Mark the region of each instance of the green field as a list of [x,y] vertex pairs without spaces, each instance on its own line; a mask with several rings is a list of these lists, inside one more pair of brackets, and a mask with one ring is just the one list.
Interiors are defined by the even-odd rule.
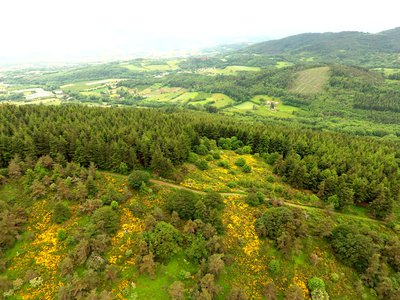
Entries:
[[322,92],[329,79],[329,67],[319,67],[305,70],[299,72],[291,90],[291,91],[295,93],[306,94],[316,94]]
[[105,79],[103,80],[89,81],[85,81],[74,83],[72,83],[60,86],[61,89],[65,91],[71,91],[80,92],[84,91],[89,92],[89,91],[98,90],[102,88],[105,88],[107,85],[116,83],[122,80],[120,79]]
[[259,67],[239,66],[228,66],[224,68],[207,68],[196,71],[201,74],[220,75],[236,75],[241,72],[258,72],[262,69]]
[[223,94],[219,93],[215,93],[205,99],[205,100],[193,102],[194,103],[204,105],[210,105],[215,106],[215,107],[220,109],[233,104],[234,102],[234,100],[227,96]]
[[[293,112],[298,111],[299,108],[288,105],[283,104],[279,99],[271,97],[267,95],[257,95],[250,100],[226,109],[226,111],[231,112],[243,114],[251,114],[257,116],[266,117],[289,118],[294,118]],[[273,102],[275,107],[272,110],[270,102]]]
[[276,67],[279,68],[289,67],[293,65],[293,63],[285,61],[279,61],[276,63]]

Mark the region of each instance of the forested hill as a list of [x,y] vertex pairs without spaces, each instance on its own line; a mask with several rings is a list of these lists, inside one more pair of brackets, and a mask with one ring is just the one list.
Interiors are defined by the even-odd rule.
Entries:
[[334,61],[342,60],[346,61],[353,59],[356,63],[361,61],[356,58],[363,55],[364,62],[370,56],[378,53],[388,55],[400,52],[400,27],[374,34],[353,31],[349,31],[334,33],[330,32],[322,33],[306,33],[292,36],[277,40],[267,41],[250,46],[240,51],[242,53],[248,53],[266,55],[300,55],[306,57],[311,57],[317,60]]
[[35,106],[0,106],[0,168],[7,167],[12,159],[17,160],[38,157],[45,155],[57,156],[87,166],[93,161],[99,168],[117,171],[134,169],[138,167],[150,168],[161,174],[167,174],[188,159],[190,150],[200,146],[200,140],[204,138],[216,140],[220,144],[231,143],[231,138],[238,139],[241,146],[249,146],[250,152],[256,153],[274,162],[276,173],[284,178],[292,187],[309,189],[325,200],[331,197],[337,198],[337,206],[342,208],[354,203],[370,205],[371,213],[378,218],[386,218],[397,204],[400,187],[400,179],[398,171],[400,154],[397,142],[385,141],[303,129],[292,126],[268,125],[208,114],[183,111],[170,111],[143,109],[115,108],[108,109],[66,105],[57,107]]

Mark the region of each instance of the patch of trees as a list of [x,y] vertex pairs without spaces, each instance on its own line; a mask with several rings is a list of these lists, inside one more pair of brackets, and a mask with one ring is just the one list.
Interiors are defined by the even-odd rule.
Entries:
[[166,201],[166,207],[168,211],[177,213],[180,218],[184,220],[200,220],[211,225],[221,232],[223,228],[221,220],[221,214],[224,207],[222,196],[218,193],[208,193],[203,196],[198,195],[190,191],[184,190],[177,190],[170,195],[169,195]]
[[269,209],[262,215],[257,220],[255,225],[257,232],[260,237],[267,237],[276,242],[277,247],[286,254],[290,253],[294,246],[297,238],[305,235],[306,231],[305,217],[303,211],[295,209],[295,210],[285,207],[275,207]]
[[[100,190],[97,183],[98,175],[93,163],[88,168],[84,168],[73,162],[68,162],[60,155],[53,158],[47,155],[37,159],[30,157],[22,159],[17,156],[10,161],[6,176],[9,181],[18,180],[22,188],[21,195],[24,201],[20,200],[13,206],[0,200],[0,253],[13,245],[23,230],[27,218],[24,207],[30,206],[33,201],[37,201],[46,196],[47,201],[42,203],[48,211],[53,211],[52,222],[59,223],[67,222],[72,215],[69,205],[73,203],[79,207],[73,212],[82,216],[86,216],[83,226],[74,226],[67,230],[60,228],[56,234],[61,247],[69,251],[58,266],[64,284],[58,291],[58,299],[86,298],[95,299],[112,299],[111,287],[103,282],[115,282],[119,277],[119,269],[107,263],[106,255],[111,243],[111,237],[119,227],[119,215],[112,203],[116,201],[123,201],[127,198],[107,185]],[[20,270],[26,272],[24,279],[18,278],[22,283],[29,282],[31,286],[36,283],[40,285],[42,279],[37,274],[34,266],[30,270]]]
[[342,66],[331,66],[331,76],[329,82],[329,86],[343,93],[348,93],[348,97],[353,98],[353,107],[358,109],[369,110],[385,111],[400,112],[400,98],[399,85],[396,83],[385,83],[381,74],[361,68]]
[[368,93],[358,93],[354,100],[354,108],[365,109],[370,110],[387,111],[400,112],[400,92],[397,86],[397,89],[384,88],[377,88]]
[[400,244],[398,239],[384,239],[375,232],[369,229],[365,229],[349,225],[340,225],[333,229],[332,234],[330,239],[332,247],[337,257],[344,263],[355,268],[361,275],[362,279],[367,286],[374,289],[379,299],[396,299],[400,296],[400,291],[397,284],[398,280],[394,274],[399,271]]

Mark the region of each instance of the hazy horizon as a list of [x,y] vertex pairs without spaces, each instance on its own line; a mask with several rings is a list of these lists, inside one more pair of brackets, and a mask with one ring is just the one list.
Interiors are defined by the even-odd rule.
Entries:
[[0,20],[3,44],[0,48],[0,62],[7,63],[46,61],[71,61],[89,57],[96,57],[100,59],[124,57],[128,58],[136,55],[153,54],[177,51],[191,51],[223,44],[239,42],[253,42],[283,37],[306,32],[318,32],[359,31],[375,33],[399,26],[397,15],[400,5],[394,1],[383,0],[378,3],[354,3],[342,0],[322,3],[316,0],[300,1],[283,0],[278,3],[266,3],[262,1],[189,1],[176,0],[170,1],[127,1],[123,0],[105,1],[51,1],[47,0],[29,1],[16,0],[2,3],[4,14]]

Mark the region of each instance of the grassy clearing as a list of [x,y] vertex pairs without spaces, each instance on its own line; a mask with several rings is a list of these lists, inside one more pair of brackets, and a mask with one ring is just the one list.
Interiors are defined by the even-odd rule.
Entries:
[[[251,100],[229,108],[226,110],[227,112],[243,114],[250,114],[259,116],[264,117],[271,117],[269,116],[280,118],[294,118],[293,112],[298,111],[299,108],[283,104],[280,100],[266,95],[256,95]],[[275,107],[271,109],[271,102],[273,102]]]
[[135,65],[131,64],[121,64],[121,66],[131,71],[144,72],[146,71],[146,69],[140,66]]
[[284,68],[286,67],[293,66],[293,63],[285,61],[278,61],[276,64],[276,68]]
[[142,67],[150,71],[167,71],[171,70],[171,66],[166,64],[167,65],[145,65]]
[[87,92],[94,91],[100,89],[105,88],[110,84],[114,84],[122,80],[123,79],[104,79],[106,80],[90,81],[83,81],[75,83],[67,84],[60,87],[64,91],[68,90],[78,92]]
[[154,62],[151,60],[145,60],[140,62],[132,63],[121,63],[120,66],[127,69],[131,71],[140,72],[151,72],[158,71],[162,72],[175,70],[179,69],[179,64],[180,60],[170,60],[166,61],[162,64],[151,64]]
[[154,85],[154,86],[147,88],[143,90],[139,93],[140,95],[145,97],[144,103],[145,102],[164,102],[175,103],[182,102],[187,97],[189,97],[189,95],[185,96],[183,96],[186,92],[186,90],[182,88],[172,87],[161,87],[157,85]]
[[229,97],[224,94],[218,93],[216,93],[211,95],[204,100],[192,102],[196,104],[206,105],[210,105],[215,106],[215,107],[220,109],[233,104],[235,101]]
[[305,70],[299,72],[297,77],[291,90],[291,91],[295,93],[306,94],[315,94],[323,91],[324,87],[329,79],[329,67],[319,67]]
[[250,101],[245,101],[247,102],[244,102],[238,105],[236,105],[232,108],[239,110],[253,110],[254,107],[259,107]]
[[197,97],[200,94],[197,92],[186,92],[173,99],[174,101],[175,102],[184,104],[185,103],[189,102]]
[[232,104],[235,102],[234,100],[224,94],[218,93],[214,93],[216,94],[212,94],[211,97],[207,98],[207,100],[210,100],[216,102],[212,104],[212,105],[218,108],[222,108]]
[[207,68],[199,70],[198,69],[198,73],[214,75],[236,75],[240,72],[257,72],[261,71],[261,68],[257,67],[239,66],[228,66],[224,68]]
[[390,68],[376,68],[372,69],[372,70],[383,73],[386,76],[392,75],[400,72],[400,69]]
[[[138,299],[159,299],[161,300],[169,298],[168,293],[168,289],[171,284],[175,281],[182,280],[179,276],[185,272],[192,274],[197,273],[197,268],[186,260],[183,252],[175,258],[166,265],[160,265],[157,271],[156,279],[152,279],[146,275],[138,277],[136,293],[137,292]],[[185,281],[187,287],[194,284],[193,280],[190,279]]]
[[6,103],[16,105],[29,105],[33,104],[38,105],[38,104],[47,105],[60,105],[62,102],[63,101],[57,98],[48,98],[46,99],[38,99],[30,101],[26,100],[14,101],[5,101],[2,103]]
[[262,69],[258,67],[240,66],[229,66],[225,68],[225,70],[235,72],[243,72],[241,71],[250,72],[257,72],[261,70]]
[[267,95],[255,95],[250,101],[258,105],[260,105],[264,104],[268,101],[279,101],[278,99],[271,97]]

